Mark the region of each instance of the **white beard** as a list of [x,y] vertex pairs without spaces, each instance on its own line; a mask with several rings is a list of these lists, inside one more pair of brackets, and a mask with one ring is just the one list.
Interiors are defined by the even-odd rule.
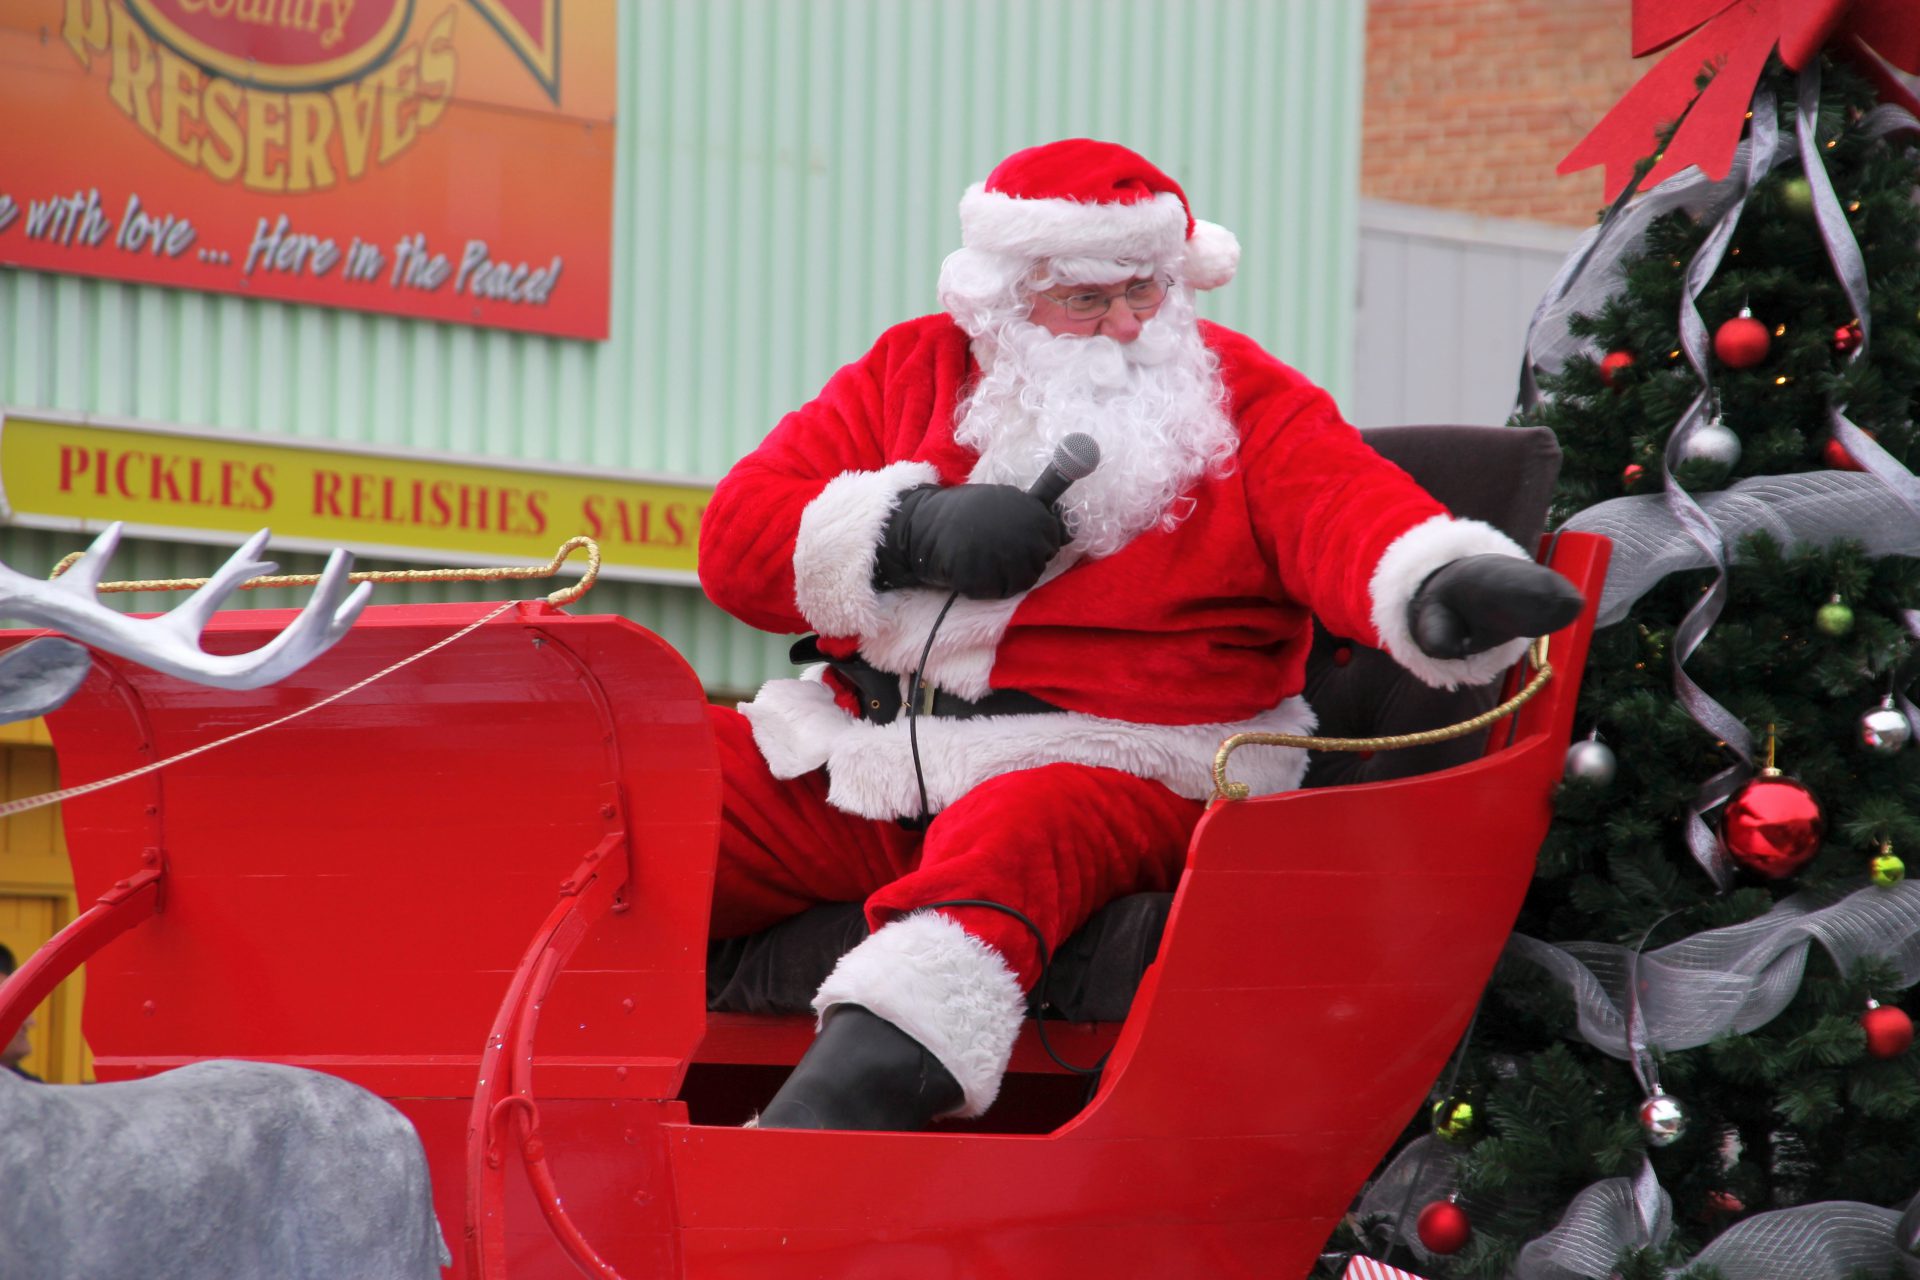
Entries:
[[977,337],[974,348],[985,371],[959,410],[955,439],[981,454],[970,480],[1028,486],[1039,476],[1064,438],[1077,431],[1089,435],[1100,445],[1100,463],[1093,473],[1072,485],[1059,505],[1081,555],[1107,556],[1149,528],[1171,529],[1190,513],[1195,501],[1185,491],[1204,474],[1230,473],[1239,440],[1224,410],[1225,394],[1215,359],[1202,342],[1190,297],[1176,288],[1134,341],[1124,344],[1105,337],[1055,336],[1021,317]]

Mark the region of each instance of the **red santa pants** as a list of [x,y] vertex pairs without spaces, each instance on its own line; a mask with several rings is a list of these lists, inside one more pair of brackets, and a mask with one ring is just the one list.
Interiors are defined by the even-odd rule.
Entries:
[[[1111,769],[1058,763],[991,778],[936,816],[924,833],[843,812],[829,805],[823,770],[784,781],[772,776],[753,741],[748,723],[736,710],[709,708],[720,751],[724,798],[711,933],[718,938],[753,933],[819,903],[863,901],[870,930],[928,903],[979,898],[1015,908],[1034,922],[1052,952],[1099,907],[1126,893],[1169,890],[1176,882],[1192,832],[1205,807],[1154,782]],[[942,911],[996,950],[1028,991],[1040,977],[1033,935],[1019,920],[989,908],[950,908]]]

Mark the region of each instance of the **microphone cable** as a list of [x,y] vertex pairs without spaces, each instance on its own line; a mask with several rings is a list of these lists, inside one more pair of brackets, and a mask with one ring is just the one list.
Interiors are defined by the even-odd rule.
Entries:
[[1084,1067],[1064,1060],[1048,1040],[1045,1027],[1052,956],[1041,930],[1028,916],[1015,908],[989,899],[956,899],[925,904],[919,910],[933,910],[962,907],[987,909],[1000,912],[1017,920],[1032,934],[1040,962],[1040,977],[1035,989],[1037,1002],[1034,1012],[1037,1036],[1043,1049],[1051,1060],[1065,1071],[1090,1078],[1086,1101],[1091,1101],[1111,1052],[1104,1053],[1092,1067]]
[[910,680],[907,710],[911,753],[918,791],[920,810],[916,825],[917,830],[925,831],[931,822],[930,806],[917,739],[917,720],[924,671],[930,656],[931,649],[942,623],[961,593],[957,589],[951,593],[931,626],[920,656]]
[[[1045,469],[1025,492],[1052,507],[1070,486],[1092,472],[1100,461],[1101,451],[1097,440],[1083,432],[1072,432],[1061,441]],[[924,831],[932,818],[917,737],[917,720],[925,671],[938,630],[961,593],[957,588],[950,595],[934,620],[910,680],[907,711],[910,745],[920,805],[916,828]]]
[[[928,904],[920,909],[931,910],[952,907],[971,907],[997,911],[1017,919],[1032,935],[1040,963],[1035,1019],[1038,1038],[1048,1057],[1064,1070],[1090,1079],[1085,1101],[1091,1102],[1108,1058],[1106,1053],[1091,1067],[1084,1067],[1064,1060],[1049,1042],[1044,1024],[1053,955],[1040,929],[1028,916],[1011,906],[987,899],[960,899]],[[957,589],[951,592],[931,625],[909,683],[907,713],[910,746],[920,809],[914,828],[923,832],[930,826],[932,814],[917,737],[917,724],[926,667],[939,630],[962,593]],[[1093,470],[1100,458],[1099,444],[1084,433],[1074,433],[1063,440],[1048,468],[1027,492],[1052,505],[1067,487]]]

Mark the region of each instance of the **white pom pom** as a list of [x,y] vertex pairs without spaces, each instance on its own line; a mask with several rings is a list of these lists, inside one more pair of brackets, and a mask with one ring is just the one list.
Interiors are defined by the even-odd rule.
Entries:
[[1240,245],[1233,233],[1220,225],[1196,219],[1192,235],[1188,238],[1184,258],[1184,279],[1195,289],[1206,290],[1223,286],[1234,277],[1240,257]]

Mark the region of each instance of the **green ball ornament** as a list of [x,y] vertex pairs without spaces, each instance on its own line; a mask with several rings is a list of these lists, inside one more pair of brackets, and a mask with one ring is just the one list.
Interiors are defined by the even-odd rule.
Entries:
[[1815,623],[1818,630],[1828,636],[1838,638],[1848,635],[1854,626],[1854,611],[1843,602],[1835,598],[1820,607],[1816,614]]
[[1789,211],[1797,216],[1811,216],[1813,209],[1813,194],[1810,182],[1803,176],[1788,178],[1781,186],[1781,192],[1783,203]]
[[1475,1119],[1475,1112],[1471,1103],[1460,1099],[1444,1099],[1434,1104],[1431,1113],[1431,1123],[1436,1136],[1450,1142],[1462,1142],[1473,1130]]
[[1891,888],[1904,880],[1906,873],[1904,863],[1899,857],[1890,853],[1884,853],[1873,858],[1870,863],[1870,877],[1873,884],[1881,888]]

